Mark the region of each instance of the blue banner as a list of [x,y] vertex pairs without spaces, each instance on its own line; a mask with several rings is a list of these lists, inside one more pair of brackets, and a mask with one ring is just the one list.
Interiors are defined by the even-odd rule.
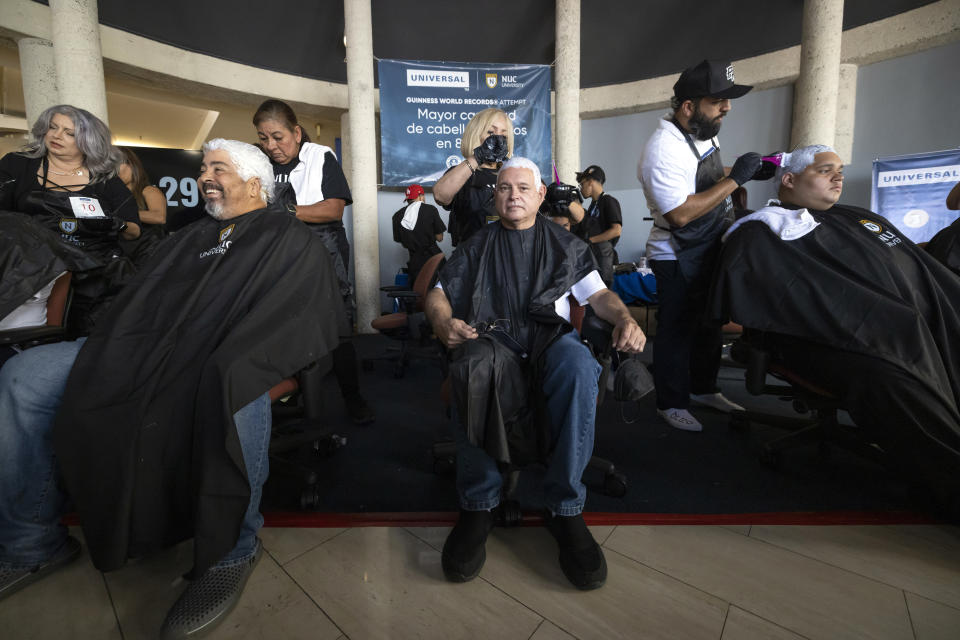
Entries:
[[447,169],[464,160],[459,145],[464,128],[474,114],[486,108],[497,107],[507,113],[514,129],[514,155],[528,157],[538,165],[547,181],[551,175],[550,67],[546,65],[523,65],[380,60],[378,64],[380,97],[382,182],[385,186],[432,185]]
[[945,200],[953,185],[960,181],[960,149],[877,159],[873,164],[873,174],[871,208],[888,219],[906,236],[915,242],[928,242],[938,231],[949,225],[958,217],[957,213],[946,208]]

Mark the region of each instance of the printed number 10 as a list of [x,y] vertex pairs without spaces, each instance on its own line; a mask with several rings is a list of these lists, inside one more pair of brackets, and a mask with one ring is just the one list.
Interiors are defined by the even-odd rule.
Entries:
[[[179,180],[179,184],[175,177],[165,176],[159,180],[159,187],[165,191],[167,206],[172,207],[180,206],[187,207],[195,207],[199,202],[199,192],[196,180],[191,177],[185,177]],[[184,197],[178,201],[174,199],[178,191],[179,186],[179,191]]]

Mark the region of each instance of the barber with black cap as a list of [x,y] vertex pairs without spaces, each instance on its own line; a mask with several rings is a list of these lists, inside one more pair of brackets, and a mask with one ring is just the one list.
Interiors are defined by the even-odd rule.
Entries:
[[598,264],[598,269],[602,279],[608,287],[612,287],[614,266],[616,262],[615,246],[621,235],[622,229],[622,218],[620,205],[617,199],[604,192],[605,174],[602,168],[596,165],[592,165],[575,175],[583,196],[591,199],[590,204],[582,209],[571,207],[572,219],[577,223],[571,230],[589,243]]
[[748,153],[739,157],[726,175],[716,137],[724,117],[731,110],[730,101],[746,94],[753,87],[735,84],[732,64],[704,61],[683,71],[673,89],[672,112],[665,115],[644,148],[638,167],[638,176],[655,223],[646,246],[646,255],[656,277],[659,302],[658,324],[654,347],[655,378],[658,414],[673,427],[689,431],[702,431],[702,425],[688,410],[690,402],[725,412],[743,408],[722,396],[716,383],[721,353],[721,327],[704,325],[706,297],[713,273],[723,231],[734,221],[730,193],[757,175],[762,163],[759,153]]

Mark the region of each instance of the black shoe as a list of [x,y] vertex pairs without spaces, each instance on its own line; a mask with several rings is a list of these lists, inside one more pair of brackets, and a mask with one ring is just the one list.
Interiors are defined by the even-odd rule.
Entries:
[[258,539],[256,552],[247,561],[225,567],[212,567],[197,579],[191,582],[168,612],[161,628],[160,637],[165,640],[196,638],[206,634],[223,621],[238,602],[248,579],[253,572],[262,552],[262,546]]
[[344,397],[344,400],[347,412],[354,424],[361,425],[372,423],[375,419],[375,415],[373,411],[367,404],[362,396],[358,393],[352,393]]
[[592,536],[583,519],[582,514],[574,516],[547,516],[547,527],[559,544],[559,562],[565,576],[577,588],[583,590],[593,590],[604,585],[607,575],[607,566],[603,552]]
[[494,515],[490,510],[474,511],[461,510],[459,518],[444,543],[442,554],[442,569],[447,580],[453,582],[468,582],[478,575],[485,561],[485,542],[494,522]]
[[14,565],[6,563],[0,563],[0,599],[7,597],[71,562],[79,556],[81,549],[80,541],[68,536],[62,545],[49,559],[42,563],[33,565]]

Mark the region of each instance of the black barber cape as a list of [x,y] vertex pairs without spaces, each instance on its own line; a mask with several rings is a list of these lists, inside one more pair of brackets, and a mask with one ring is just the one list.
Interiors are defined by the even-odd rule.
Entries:
[[470,442],[485,449],[498,462],[511,462],[512,456],[525,459],[542,458],[549,441],[546,435],[540,373],[544,351],[557,337],[572,327],[554,311],[554,303],[575,284],[596,269],[594,257],[587,244],[569,232],[538,215],[534,227],[524,231],[509,230],[500,223],[486,225],[460,244],[440,272],[440,283],[451,305],[454,316],[472,325],[507,320],[506,331],[495,330],[484,333],[476,340],[469,340],[451,352],[451,374],[452,392]]
[[5,317],[65,271],[76,273],[98,268],[102,265],[97,259],[83,250],[61,242],[59,235],[43,226],[33,217],[23,214],[11,212],[0,212],[0,319]]
[[927,244],[925,250],[949,268],[960,277],[960,217],[952,223],[952,224],[938,232]]
[[884,217],[856,207],[838,205],[824,212],[810,212],[820,225],[797,239],[784,241],[761,221],[746,222],[726,237],[711,297],[712,317],[721,321],[728,318],[749,328],[789,335],[840,349],[880,358],[909,372],[951,407],[960,427],[957,408],[960,403],[960,279],[895,229]]
[[120,295],[82,348],[72,369],[54,428],[54,445],[67,488],[76,503],[95,567],[103,571],[120,568],[127,558],[194,536],[194,576],[200,575],[234,547],[250,494],[243,458],[232,415],[274,385],[330,352],[337,345],[343,319],[342,305],[329,256],[321,241],[302,223],[286,213],[261,210],[228,220],[203,219],[169,238]]

